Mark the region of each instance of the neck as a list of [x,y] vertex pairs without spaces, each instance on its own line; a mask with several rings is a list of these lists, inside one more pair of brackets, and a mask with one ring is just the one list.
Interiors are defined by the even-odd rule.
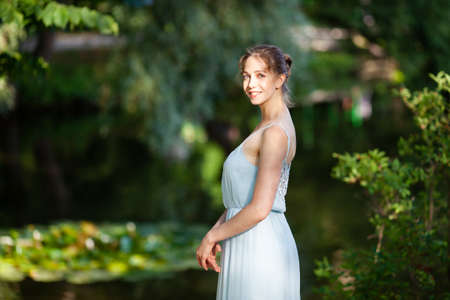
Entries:
[[259,104],[261,119],[261,123],[265,124],[270,122],[278,118],[288,110],[287,106],[286,105],[283,100],[283,96],[281,92],[275,94],[272,98],[260,105]]

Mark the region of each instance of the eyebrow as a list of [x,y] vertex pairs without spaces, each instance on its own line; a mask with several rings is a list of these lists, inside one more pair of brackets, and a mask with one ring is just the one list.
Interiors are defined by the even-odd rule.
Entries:
[[[267,71],[265,70],[255,70],[255,72],[267,73]],[[248,72],[244,71],[240,74],[242,74],[247,73],[248,75]]]

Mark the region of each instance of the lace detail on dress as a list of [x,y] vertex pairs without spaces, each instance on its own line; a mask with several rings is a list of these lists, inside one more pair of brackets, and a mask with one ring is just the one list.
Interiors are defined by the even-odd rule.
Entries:
[[280,180],[277,193],[280,197],[280,198],[284,200],[284,198],[287,192],[289,177],[289,173],[291,164],[287,164],[287,158],[289,153],[290,145],[290,137],[287,131],[280,123],[279,125],[283,130],[287,136],[288,138],[288,144],[287,149],[284,160],[283,159],[283,164],[281,172]]
[[284,199],[285,196],[287,192],[289,177],[289,173],[291,164],[287,164],[287,158],[289,153],[290,145],[290,137],[286,129],[280,124],[275,123],[271,123],[267,125],[260,128],[256,130],[247,137],[238,147],[241,150],[242,154],[247,162],[248,162],[253,166],[257,168],[258,167],[252,164],[254,163],[249,162],[249,160],[245,158],[245,156],[244,152],[242,148],[247,139],[254,133],[259,130],[262,129],[269,127],[275,124],[276,124],[282,128],[288,138],[288,145],[284,160],[283,160],[281,172],[279,185],[278,188],[277,193],[280,198],[280,199]]
[[289,178],[290,164],[286,164],[288,163],[284,161],[283,164],[278,190],[278,193],[281,198],[284,198],[287,192],[287,190]]

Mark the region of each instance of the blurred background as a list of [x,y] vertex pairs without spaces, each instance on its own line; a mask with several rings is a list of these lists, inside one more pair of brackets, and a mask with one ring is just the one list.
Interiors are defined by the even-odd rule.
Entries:
[[[83,232],[109,224],[123,224],[128,232],[158,224],[171,224],[179,229],[195,227],[192,244],[186,253],[194,255],[195,243],[223,212],[220,183],[223,160],[259,123],[259,110],[251,105],[242,91],[237,62],[247,47],[261,43],[276,44],[293,58],[293,68],[289,84],[296,106],[291,111],[297,134],[297,153],[292,165],[286,203],[286,215],[298,247],[301,264],[302,300],[321,299],[314,291],[317,281],[314,275],[314,261],[324,256],[331,257],[343,247],[365,247],[373,230],[368,220],[368,196],[360,190],[332,178],[329,173],[336,162],[332,153],[363,152],[376,148],[394,155],[398,138],[415,131],[411,115],[401,100],[391,90],[405,86],[414,90],[429,86],[432,81],[428,74],[449,69],[449,11],[447,1],[303,0],[215,1],[185,0],[43,1],[6,1],[0,5],[0,65],[0,229],[25,228],[36,235],[34,227],[62,224],[84,220]],[[204,272],[191,263],[175,272],[129,280],[125,278],[78,283],[61,280],[34,280],[28,276],[0,284],[0,295],[9,299],[214,299],[218,274],[212,271]],[[126,252],[126,243],[121,239],[121,250]]]

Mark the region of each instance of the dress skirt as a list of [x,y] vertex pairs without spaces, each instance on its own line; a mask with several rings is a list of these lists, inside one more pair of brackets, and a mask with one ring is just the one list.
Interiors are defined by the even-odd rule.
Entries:
[[[300,300],[300,277],[299,258],[296,244],[284,213],[272,210],[266,218],[248,230],[220,242],[222,249],[220,261],[221,270],[218,280],[216,300]],[[226,220],[231,218],[239,212],[241,208],[228,208]]]

